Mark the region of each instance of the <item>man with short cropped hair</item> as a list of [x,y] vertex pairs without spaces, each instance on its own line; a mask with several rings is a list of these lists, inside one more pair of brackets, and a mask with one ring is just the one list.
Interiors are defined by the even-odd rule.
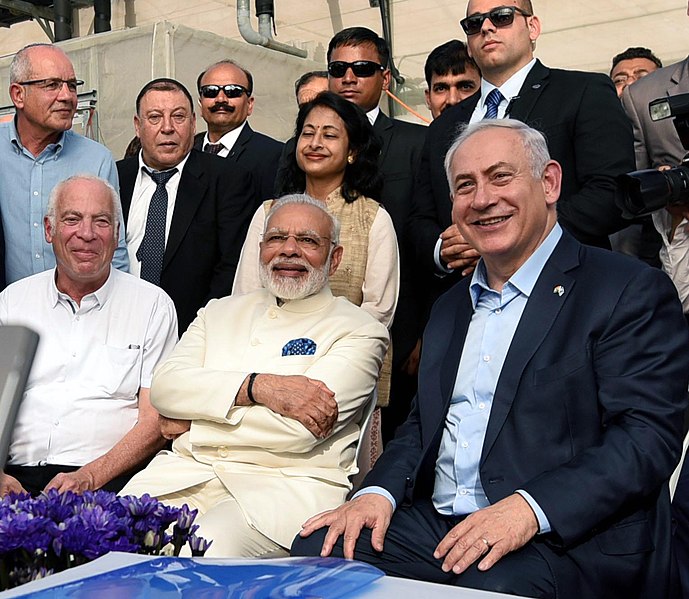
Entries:
[[355,449],[387,345],[388,329],[363,310],[329,291],[328,280],[340,264],[339,224],[321,202],[303,194],[279,198],[267,216],[260,251],[260,275],[264,289],[213,301],[203,308],[165,364],[156,373],[152,389],[152,402],[162,415],[163,433],[173,441],[172,452],[161,452],[123,491],[132,494],[150,493],[165,502],[199,509],[200,534],[214,542],[205,556],[225,557],[236,556],[286,555],[291,540],[310,511],[331,508],[341,503],[352,486],[348,477],[356,472]]
[[312,71],[304,74],[295,82],[295,94],[298,106],[300,107],[305,103],[313,99],[320,93],[328,90],[329,86],[328,79],[328,71]]
[[[114,188],[118,190],[118,178],[111,152],[99,143],[75,133],[71,129],[77,106],[77,89],[84,83],[76,78],[73,65],[62,49],[51,44],[42,43],[28,45],[17,53],[11,62],[9,94],[17,112],[13,120],[0,124],[0,209],[6,244],[5,262],[7,283],[53,268],[56,264],[52,248],[44,239],[42,221],[51,191],[59,181],[79,173],[91,173],[108,180]],[[120,237],[113,261],[113,267],[128,271],[128,259],[124,238],[124,227],[120,227]]]
[[662,63],[659,58],[654,55],[650,49],[642,47],[631,47],[614,57],[613,56],[610,77],[612,79],[617,91],[618,97],[621,97],[622,93],[626,87],[643,77],[653,72],[662,67]]
[[91,175],[77,175],[57,184],[52,192],[44,221],[45,238],[53,247],[57,267],[12,283],[0,295],[0,325],[23,325],[39,332],[40,342],[16,422],[0,493],[28,491],[35,495],[48,488],[78,492],[101,489],[118,492],[132,474],[164,444],[157,413],[148,401],[153,368],[168,354],[177,341],[177,324],[173,302],[161,289],[111,267],[118,237],[119,199],[109,182]]
[[253,77],[249,71],[232,60],[226,59],[213,64],[207,68],[198,76],[197,85],[201,115],[208,127],[207,132],[196,134],[193,148],[206,152],[210,152],[237,164],[253,175],[256,185],[256,207],[265,200],[273,198],[274,183],[280,156],[283,148],[283,143],[252,129],[247,119],[252,114],[255,101],[253,94]]

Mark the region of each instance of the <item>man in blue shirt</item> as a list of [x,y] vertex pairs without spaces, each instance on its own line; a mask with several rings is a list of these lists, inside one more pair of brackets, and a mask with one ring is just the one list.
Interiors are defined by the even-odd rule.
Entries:
[[392,575],[532,597],[575,599],[583,597],[667,597],[670,578],[670,518],[667,482],[679,458],[687,399],[689,338],[676,292],[666,275],[635,260],[607,251],[582,245],[558,225],[556,207],[562,179],[561,166],[550,158],[544,136],[518,120],[484,120],[469,126],[451,147],[444,162],[453,200],[453,221],[466,239],[482,256],[472,277],[460,282],[437,301],[424,335],[417,396],[409,416],[350,502],[308,520],[291,554],[343,555],[372,563]]
[[[93,174],[108,180],[115,189],[119,189],[117,174],[111,153],[101,144],[70,131],[77,106],[77,88],[84,83],[76,79],[73,66],[65,53],[57,47],[49,44],[33,44],[22,49],[15,56],[10,67],[10,84],[9,93],[16,110],[16,116],[11,122],[0,124],[0,212],[4,229],[6,254],[5,259],[7,284],[25,277],[55,267],[55,260],[52,248],[44,239],[42,223],[51,191],[57,183],[73,175],[84,173]],[[124,227],[120,226],[118,246],[113,261],[115,268],[127,271],[129,262],[124,239]]]

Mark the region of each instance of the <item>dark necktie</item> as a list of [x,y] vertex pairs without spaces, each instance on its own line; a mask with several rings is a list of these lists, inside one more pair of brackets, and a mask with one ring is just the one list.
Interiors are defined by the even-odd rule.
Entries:
[[494,88],[488,95],[485,102],[486,110],[485,114],[484,119],[493,119],[497,118],[498,112],[498,108],[504,97],[501,93],[498,88]]
[[203,149],[204,152],[212,154],[219,154],[221,150],[222,150],[224,146],[223,145],[219,143],[218,144],[206,143]]
[[144,172],[150,176],[157,185],[150,202],[147,217],[144,237],[136,253],[137,258],[141,264],[141,278],[159,286],[162,269],[165,246],[165,233],[168,197],[166,184],[169,180],[179,170],[175,168],[167,171],[153,172],[143,168]]

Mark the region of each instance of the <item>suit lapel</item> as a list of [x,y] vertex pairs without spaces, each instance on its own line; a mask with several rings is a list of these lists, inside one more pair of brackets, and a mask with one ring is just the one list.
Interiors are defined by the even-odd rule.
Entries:
[[237,162],[244,151],[254,132],[246,122],[236,141],[229,153],[227,158]]
[[521,121],[539,129],[538,123],[529,120],[535,105],[542,93],[548,84],[550,70],[537,60],[528,74],[520,91],[519,96],[512,100],[508,116]]
[[175,205],[165,251],[163,269],[167,266],[184,238],[198,208],[205,198],[207,185],[203,178],[203,169],[198,151],[192,150],[182,172],[175,201]]
[[502,428],[513,403],[526,366],[543,342],[574,287],[575,279],[565,272],[579,265],[579,244],[564,231],[563,236],[545,265],[528,300],[508,351],[496,388],[482,452],[481,463],[485,460]]
[[124,160],[119,163],[120,167],[118,170],[121,203],[123,212],[123,221],[126,225],[131,204],[134,188],[139,166],[139,160],[137,155]]
[[[465,339],[467,332],[473,313],[473,309],[468,286],[466,286],[456,307],[454,327],[451,338],[442,361],[442,365],[440,375],[440,383],[441,395],[444,407],[449,404],[455,385],[457,373]],[[446,410],[441,413],[445,414]]]
[[381,111],[380,111],[374,124],[374,130],[378,136],[382,145],[379,164],[383,164],[386,156],[389,149],[392,136],[393,124],[392,119],[391,119]]

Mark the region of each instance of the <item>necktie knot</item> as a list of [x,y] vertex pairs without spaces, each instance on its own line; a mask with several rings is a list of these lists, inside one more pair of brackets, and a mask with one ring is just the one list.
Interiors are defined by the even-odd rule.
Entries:
[[163,171],[151,171],[145,168],[144,170],[152,179],[156,184],[158,186],[162,185],[166,185],[169,180],[178,172],[178,168],[174,168],[169,170]]
[[485,102],[486,110],[484,118],[487,119],[492,119],[497,118],[498,112],[498,108],[500,104],[504,99],[504,97],[498,88],[494,88],[488,95]]
[[224,146],[220,143],[216,144],[210,143],[206,143],[203,149],[204,152],[212,154],[219,154],[221,150],[222,150]]

